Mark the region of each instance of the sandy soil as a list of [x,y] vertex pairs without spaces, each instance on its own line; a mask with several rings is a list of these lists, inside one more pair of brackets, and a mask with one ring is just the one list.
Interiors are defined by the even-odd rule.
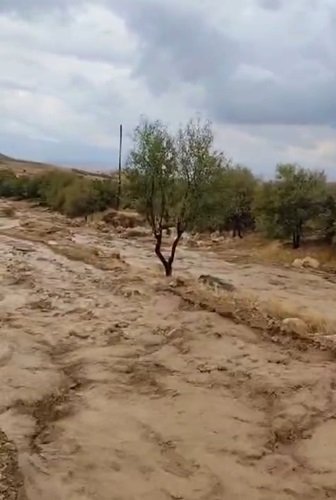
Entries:
[[[20,497],[29,500],[179,500],[255,500],[326,499],[336,497],[336,464],[334,458],[336,442],[336,364],[332,352],[299,347],[290,338],[284,343],[226,319],[213,312],[190,307],[180,298],[164,290],[160,276],[152,271],[157,265],[149,246],[89,228],[70,226],[62,218],[31,210],[27,227],[27,211],[22,211],[13,219],[0,218],[0,381],[0,428],[15,445],[18,452],[18,463],[25,482]],[[223,276],[237,286],[267,297],[297,302],[334,320],[336,286],[319,276],[282,269],[234,265],[218,259],[215,254],[197,252],[181,247],[176,268],[179,275],[204,272]],[[81,247],[90,244],[104,252],[119,250],[124,259],[108,270],[60,255],[55,249],[60,242]],[[48,245],[25,241],[28,225],[33,235],[39,230]],[[41,230],[53,226],[49,233]]]

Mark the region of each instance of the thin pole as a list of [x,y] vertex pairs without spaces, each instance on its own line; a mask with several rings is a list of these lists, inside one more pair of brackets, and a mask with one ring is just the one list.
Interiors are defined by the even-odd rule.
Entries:
[[122,164],[122,145],[123,127],[121,123],[120,128],[120,134],[119,153],[119,169],[118,188],[118,201],[117,199],[118,207],[117,205],[118,210],[120,209],[121,197],[121,184]]

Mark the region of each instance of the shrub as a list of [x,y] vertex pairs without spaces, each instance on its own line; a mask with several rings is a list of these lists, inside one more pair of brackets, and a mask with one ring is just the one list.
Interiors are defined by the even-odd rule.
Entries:
[[34,177],[30,177],[26,175],[18,177],[10,170],[2,170],[0,173],[0,196],[7,197],[12,197],[18,199],[34,199],[39,201],[43,205],[72,217],[84,215],[84,216],[97,211],[102,211],[109,207],[115,207],[117,198],[117,189],[115,184],[110,180],[94,180],[80,176],[72,172],[62,171],[49,171],[44,174]]

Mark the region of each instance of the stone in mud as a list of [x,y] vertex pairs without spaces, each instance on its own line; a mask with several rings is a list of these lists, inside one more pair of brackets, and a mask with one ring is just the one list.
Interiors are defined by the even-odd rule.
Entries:
[[298,258],[293,261],[292,266],[298,268],[307,268],[318,269],[320,266],[320,264],[318,260],[309,256],[302,259]]
[[295,259],[292,263],[292,266],[296,268],[303,268],[303,259],[300,259],[299,258]]
[[84,340],[89,338],[90,336],[91,335],[87,332],[83,331],[78,330],[80,331],[71,330],[69,333],[69,336],[78,337],[76,338],[84,339]]
[[318,260],[314,258],[310,257],[305,257],[303,260],[303,267],[313,268],[314,269],[318,269],[320,266],[320,264]]

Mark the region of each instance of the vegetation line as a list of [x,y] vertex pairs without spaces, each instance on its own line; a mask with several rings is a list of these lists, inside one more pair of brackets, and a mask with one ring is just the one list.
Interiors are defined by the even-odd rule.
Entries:
[[[90,178],[71,171],[55,170],[32,176],[27,174],[17,175],[10,168],[0,170],[0,196],[12,198],[34,200],[40,204],[71,217],[86,217],[90,214],[111,208],[132,208],[144,216],[151,228],[154,241],[154,251],[162,264],[167,277],[172,274],[175,255],[178,255],[178,245],[184,232],[210,232],[232,230],[232,237],[243,238],[246,231],[257,231],[269,238],[291,243],[293,249],[299,249],[304,238],[313,238],[326,245],[334,251],[336,236],[336,186],[328,182],[323,172],[309,170],[294,164],[277,165],[274,180],[264,181],[254,176],[250,170],[227,159],[224,154],[214,149],[214,135],[210,124],[195,120],[191,120],[173,135],[164,123],[143,119],[135,129],[132,146],[123,176],[122,200],[119,200],[118,175],[107,178]],[[166,256],[162,251],[164,231],[170,232],[174,226],[176,235],[169,252]]]

